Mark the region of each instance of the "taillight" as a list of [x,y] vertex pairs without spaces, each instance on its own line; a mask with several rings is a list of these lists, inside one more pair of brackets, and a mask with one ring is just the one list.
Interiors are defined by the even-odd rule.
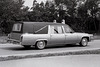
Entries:
[[8,34],[8,38],[10,39],[10,34]]
[[23,36],[20,37],[20,42],[22,42]]

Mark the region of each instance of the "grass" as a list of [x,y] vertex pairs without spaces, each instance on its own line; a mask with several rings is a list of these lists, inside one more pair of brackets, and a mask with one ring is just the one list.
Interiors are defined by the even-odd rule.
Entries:
[[0,36],[0,43],[7,43],[6,38],[7,40],[7,36]]

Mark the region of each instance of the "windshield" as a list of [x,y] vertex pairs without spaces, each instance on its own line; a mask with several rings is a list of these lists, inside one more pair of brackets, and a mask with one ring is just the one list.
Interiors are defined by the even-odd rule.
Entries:
[[70,26],[66,25],[67,26],[64,26],[66,34],[67,33],[74,32],[74,31]]
[[12,31],[20,32],[21,30],[22,24],[18,23],[16,24],[14,24],[13,27]]

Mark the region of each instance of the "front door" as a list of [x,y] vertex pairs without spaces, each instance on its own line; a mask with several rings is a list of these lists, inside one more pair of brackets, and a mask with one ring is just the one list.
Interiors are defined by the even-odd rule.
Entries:
[[58,25],[60,26],[56,25],[52,25],[51,27],[50,25],[51,30],[51,34],[50,43],[53,44],[64,44],[65,42],[65,36],[64,32],[62,28],[62,26]]
[[65,34],[66,40],[65,44],[66,43],[67,44],[71,44],[78,43],[78,38],[76,34],[74,33],[67,33]]
[[66,25],[65,27],[64,25],[65,35],[65,39],[66,39],[65,43],[68,44],[73,44],[78,42],[79,40],[78,41],[78,36],[77,36],[75,32],[74,34],[74,32],[70,27]]

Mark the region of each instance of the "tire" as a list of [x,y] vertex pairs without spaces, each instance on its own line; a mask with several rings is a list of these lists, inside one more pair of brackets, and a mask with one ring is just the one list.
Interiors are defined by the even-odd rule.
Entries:
[[30,48],[32,46],[30,45],[24,45],[23,44],[24,48]]
[[44,41],[38,41],[35,46],[36,49],[40,49],[41,50],[45,48],[46,44],[46,42]]
[[83,46],[84,47],[88,45],[88,41],[87,38],[82,38],[81,43],[80,41],[80,46]]

